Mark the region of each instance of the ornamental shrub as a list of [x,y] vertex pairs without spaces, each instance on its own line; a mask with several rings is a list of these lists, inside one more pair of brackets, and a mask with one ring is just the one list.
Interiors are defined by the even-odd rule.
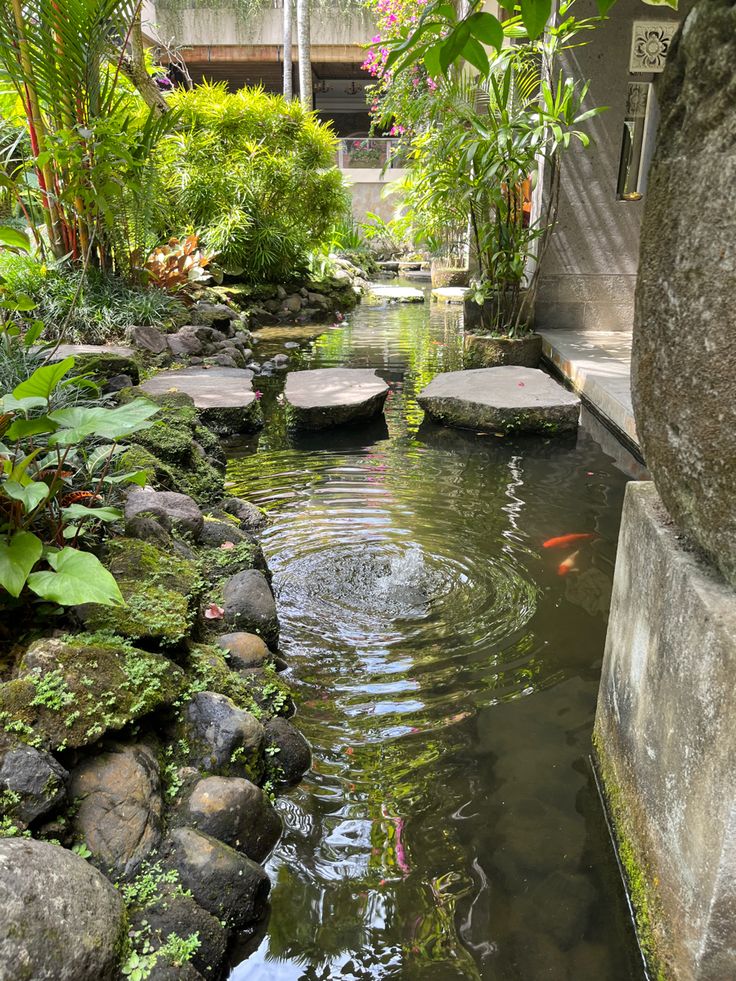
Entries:
[[190,91],[177,90],[170,98],[170,103],[180,116],[180,126],[159,145],[158,166],[167,193],[162,204],[162,237],[189,231],[198,234],[203,249],[217,256],[220,265],[252,283],[281,281],[306,268],[308,253],[328,240],[332,226],[347,212],[348,202],[340,173],[334,165],[337,142],[332,130],[300,105],[256,88],[246,88],[230,94],[223,84],[203,84]]

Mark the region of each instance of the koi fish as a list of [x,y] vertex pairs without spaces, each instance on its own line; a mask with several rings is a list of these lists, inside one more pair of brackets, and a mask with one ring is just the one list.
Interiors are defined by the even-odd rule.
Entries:
[[560,576],[564,576],[573,570],[577,571],[576,561],[580,551],[575,551],[568,556],[564,561],[560,563],[557,569],[557,574]]
[[563,547],[574,542],[580,541],[593,538],[594,536],[589,533],[575,533],[551,538],[543,543],[543,548],[554,548]]

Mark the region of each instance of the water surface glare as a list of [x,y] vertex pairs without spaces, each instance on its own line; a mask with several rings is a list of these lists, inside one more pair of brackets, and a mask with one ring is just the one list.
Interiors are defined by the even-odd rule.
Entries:
[[[359,307],[344,324],[290,350],[293,367],[372,366],[392,384],[384,420],[370,426],[299,437],[289,433],[278,395],[284,379],[259,379],[268,426],[248,444],[233,448],[228,471],[234,490],[268,510],[271,520],[263,542],[271,566],[300,727],[314,747],[314,767],[301,784],[277,801],[286,829],[267,867],[273,882],[270,919],[239,957],[232,981],[311,979],[492,979],[496,981],[640,981],[643,973],[587,759],[603,648],[625,476],[583,427],[576,439],[512,439],[455,432],[424,423],[414,395],[439,371],[461,366],[461,324],[455,311],[427,305]],[[276,354],[293,338],[287,329],[263,331],[257,356]],[[545,539],[578,531],[593,535],[576,548],[543,549]],[[560,576],[558,566],[576,550],[573,570]]]

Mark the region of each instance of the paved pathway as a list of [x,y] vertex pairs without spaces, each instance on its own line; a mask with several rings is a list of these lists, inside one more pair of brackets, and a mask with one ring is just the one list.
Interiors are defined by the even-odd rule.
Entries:
[[598,332],[571,330],[542,330],[544,356],[571,384],[575,391],[631,444],[639,446],[631,398],[630,381],[631,346],[632,336],[630,332]]

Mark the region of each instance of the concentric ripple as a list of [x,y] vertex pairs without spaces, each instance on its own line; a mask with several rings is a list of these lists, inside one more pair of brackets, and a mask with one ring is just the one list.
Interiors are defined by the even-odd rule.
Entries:
[[[277,379],[259,379],[268,424],[255,443],[232,453],[228,473],[232,491],[267,509],[271,521],[263,537],[279,608],[281,641],[298,707],[298,724],[313,746],[313,768],[302,783],[277,802],[286,830],[270,862],[272,917],[260,946],[233,971],[232,981],[312,979],[479,979],[526,981],[541,976],[636,981],[627,926],[614,916],[619,899],[610,870],[600,877],[597,866],[610,860],[604,828],[599,826],[586,767],[624,478],[585,433],[576,441],[508,440],[447,431],[424,423],[414,395],[436,372],[461,366],[458,315],[428,303],[425,309],[367,307],[355,312],[344,325],[291,352],[293,367],[375,366],[391,384],[384,423],[297,438],[287,430]],[[573,553],[542,548],[544,540],[570,532],[590,533],[560,575],[559,564]],[[258,354],[277,353],[279,334],[273,329]]]

